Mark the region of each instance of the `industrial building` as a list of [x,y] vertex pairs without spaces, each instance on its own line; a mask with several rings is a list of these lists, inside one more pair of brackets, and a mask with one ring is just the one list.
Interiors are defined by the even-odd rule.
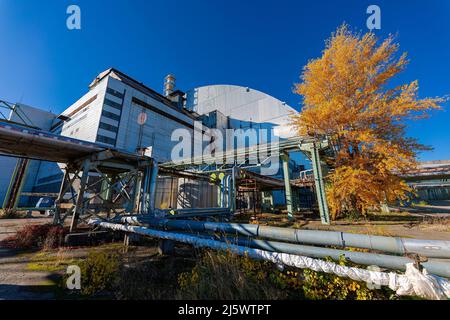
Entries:
[[[17,112],[11,111],[8,120],[38,128],[60,135],[95,143],[133,153],[150,156],[158,162],[163,163],[171,160],[171,151],[178,142],[171,139],[173,131],[181,128],[191,131],[194,140],[194,121],[201,121],[203,131],[209,128],[228,129],[272,129],[280,138],[292,136],[289,125],[289,116],[297,111],[281,101],[262,92],[246,87],[230,85],[214,85],[196,88],[184,92],[176,89],[174,76],[168,75],[164,81],[164,93],[161,94],[117,70],[111,68],[99,74],[89,86],[89,91],[59,115],[22,105],[17,105],[15,110],[20,109],[29,119],[16,118]],[[59,191],[63,175],[62,165],[52,162],[33,160],[21,164],[15,158],[0,157],[1,167],[5,168],[0,175],[0,204],[13,201],[17,207],[33,207],[42,195],[55,196]],[[177,177],[159,176],[156,198],[156,206],[161,208],[194,207],[210,207],[217,204],[217,191],[206,182],[195,182],[183,180]],[[250,202],[258,201],[266,204],[270,207],[285,203],[284,190],[263,191],[254,188],[241,199],[242,205],[250,207]],[[304,158],[300,156],[289,162],[290,173],[293,177],[305,168],[299,162]],[[20,181],[20,197],[16,199],[8,199],[15,182]],[[282,177],[281,169],[273,177]],[[263,141],[248,141],[249,145]],[[184,200],[189,197],[188,203]]]
[[[290,125],[290,115],[297,112],[285,103],[267,94],[247,87],[231,85],[210,85],[183,91],[177,90],[174,75],[168,75],[164,80],[163,95],[119,71],[112,68],[101,73],[90,83],[88,92],[59,115],[22,104],[10,104],[6,110],[2,109],[2,116],[11,123],[21,124],[63,136],[94,143],[130,153],[149,156],[159,163],[171,162],[171,153],[178,141],[172,139],[173,132],[179,128],[190,132],[194,145],[199,138],[202,149],[208,142],[195,136],[195,125],[200,122],[202,134],[211,129],[225,130],[230,129],[255,130],[259,132],[270,129],[277,138],[284,139],[295,136]],[[64,164],[47,161],[0,156],[0,206],[5,207],[35,207],[41,198],[56,198],[61,186]],[[159,174],[155,199],[156,208],[197,208],[216,207],[220,200],[215,185],[205,181],[197,181],[184,177]],[[275,207],[286,205],[285,186],[283,182],[283,171],[281,167],[271,175],[272,180],[260,177],[257,166],[248,168],[246,176],[241,180],[236,196],[237,210],[271,210]],[[437,161],[423,164],[417,170],[404,178],[416,190],[420,199],[431,200],[449,200],[448,172],[448,162]],[[313,175],[304,155],[299,152],[291,154],[287,167],[293,188],[294,209],[311,208],[315,202]],[[258,134],[256,140],[248,139],[245,143],[249,146],[266,142],[271,139]],[[95,179],[95,174],[90,173],[91,179]]]

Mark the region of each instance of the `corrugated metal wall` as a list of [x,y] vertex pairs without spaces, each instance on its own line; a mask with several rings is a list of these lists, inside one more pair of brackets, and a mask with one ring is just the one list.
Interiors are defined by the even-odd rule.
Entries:
[[159,177],[157,182],[156,199],[156,207],[161,209],[174,208],[203,208],[218,207],[218,187],[207,182],[203,181],[197,181],[185,178],[167,177]]

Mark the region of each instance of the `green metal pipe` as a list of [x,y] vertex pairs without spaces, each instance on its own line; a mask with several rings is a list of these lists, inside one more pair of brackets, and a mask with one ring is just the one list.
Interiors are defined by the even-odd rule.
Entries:
[[143,216],[124,216],[119,218],[122,223],[141,224],[167,229],[175,229],[200,232],[220,232],[235,235],[240,235],[258,238],[264,238],[295,243],[310,244],[326,246],[334,246],[344,248],[350,247],[367,249],[403,255],[413,253],[432,258],[450,258],[450,241],[438,240],[428,240],[368,235],[347,233],[336,231],[308,230],[257,225],[257,224],[222,223],[210,222],[204,222],[185,220],[153,219]]

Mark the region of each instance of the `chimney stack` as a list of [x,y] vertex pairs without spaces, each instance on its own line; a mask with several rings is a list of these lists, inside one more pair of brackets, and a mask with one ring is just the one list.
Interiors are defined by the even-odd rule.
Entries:
[[164,96],[168,97],[170,94],[174,92],[175,84],[175,83],[176,78],[171,74],[169,74],[165,77],[164,82]]

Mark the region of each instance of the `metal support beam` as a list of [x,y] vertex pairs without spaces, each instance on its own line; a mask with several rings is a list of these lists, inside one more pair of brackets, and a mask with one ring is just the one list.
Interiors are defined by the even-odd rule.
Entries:
[[234,166],[233,165],[231,178],[230,185],[227,187],[231,188],[229,193],[230,197],[229,201],[231,202],[227,205],[229,205],[231,212],[231,213],[235,213],[236,209],[236,167]]
[[314,142],[311,151],[311,157],[314,176],[315,185],[316,193],[320,215],[322,224],[330,224],[330,220],[324,184],[322,171],[322,167],[320,161],[319,150],[319,146]]
[[60,188],[59,194],[55,201],[55,211],[53,219],[53,223],[56,224],[62,224],[61,216],[61,212],[60,203],[61,205],[63,199],[66,192],[67,185],[67,181],[69,176],[69,172],[67,168],[67,166],[64,170],[64,175],[61,183]]
[[288,219],[291,220],[293,219],[293,209],[292,194],[290,182],[289,171],[289,154],[285,153],[280,156],[280,157],[282,161],[283,173],[285,185],[285,195],[287,211],[288,215]]
[[153,161],[153,165],[152,165],[150,181],[148,198],[149,196],[149,208],[150,212],[154,212],[155,211],[156,193],[156,189],[158,174],[158,164],[154,159]]
[[26,175],[28,170],[29,160],[24,158],[18,158],[16,164],[13,174],[11,178],[9,187],[6,194],[3,205],[3,209],[13,209],[17,208],[20,199],[21,193],[25,180]]
[[107,212],[107,217],[111,216],[110,215],[112,203],[112,199],[113,193],[112,186],[113,186],[115,182],[115,178],[111,175],[105,175],[104,179],[102,181],[100,189],[100,197],[105,200],[103,200],[103,204],[106,204],[107,208],[106,210]]
[[218,207],[224,207],[223,199],[224,193],[223,195],[224,187],[224,179],[222,179],[217,187],[217,191],[218,195],[217,199],[218,201]]
[[76,202],[72,219],[71,227],[70,228],[70,232],[73,232],[77,227],[78,220],[81,213],[83,209],[84,203],[84,193],[85,191],[90,169],[90,160],[86,159],[83,164],[82,175],[80,179],[80,184],[78,189]]
[[137,212],[136,213],[140,212],[140,200],[142,196],[142,185],[143,177],[142,172],[139,172],[136,177],[135,180],[134,190],[133,193],[134,195],[133,212]]

